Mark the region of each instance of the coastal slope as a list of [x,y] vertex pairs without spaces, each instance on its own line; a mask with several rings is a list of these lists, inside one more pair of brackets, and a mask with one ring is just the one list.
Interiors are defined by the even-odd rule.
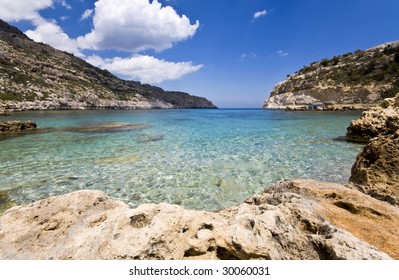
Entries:
[[131,81],[126,81],[118,78],[106,70],[102,70],[69,53],[57,50],[45,44],[34,42],[18,29],[0,20],[0,109],[17,110],[71,109],[141,109],[164,108],[216,108],[213,104],[205,98],[193,96],[180,92],[168,92],[158,87]]
[[358,50],[352,53],[348,53],[331,58],[312,63],[293,74],[288,76],[285,80],[276,85],[272,91],[269,98],[265,102],[263,107],[270,109],[287,109],[290,105],[293,109],[296,106],[305,108],[311,105],[325,105],[340,108],[343,106],[349,108],[355,104],[372,104],[385,98],[392,97],[399,91],[399,41],[387,43],[365,50]]

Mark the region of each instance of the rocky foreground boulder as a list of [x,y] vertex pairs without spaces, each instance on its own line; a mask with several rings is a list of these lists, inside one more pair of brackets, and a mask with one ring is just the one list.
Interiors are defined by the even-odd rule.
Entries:
[[166,204],[146,204],[133,209],[122,202],[113,200],[100,191],[81,191],[42,200],[26,206],[19,206],[9,209],[0,217],[0,259],[382,259],[399,258],[399,208],[377,200],[360,192],[341,185],[310,180],[283,181],[261,194],[253,197],[241,204],[218,212],[210,212],[186,210],[179,206]]

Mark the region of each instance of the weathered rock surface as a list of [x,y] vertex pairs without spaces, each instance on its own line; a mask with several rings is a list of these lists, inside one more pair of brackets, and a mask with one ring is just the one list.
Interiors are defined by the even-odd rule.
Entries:
[[0,122],[0,134],[5,133],[11,133],[23,131],[27,130],[31,130],[37,128],[37,124],[31,121],[24,122],[16,121],[7,121],[5,122]]
[[359,106],[359,104],[369,104],[374,103],[386,97],[390,97],[399,90],[399,41],[388,43],[364,51],[358,50],[353,53],[349,53],[329,59],[324,59],[321,61],[315,62],[308,66],[289,76],[283,81],[277,84],[272,91],[269,98],[265,102],[263,107],[270,109],[284,109],[288,106],[306,106],[311,109],[310,104],[320,104],[333,103],[354,106]]
[[363,112],[363,113],[360,119],[352,121],[347,131],[347,135],[348,139],[352,141],[363,142],[367,142],[371,139],[378,136],[383,135],[390,135],[395,133],[399,128],[399,93],[393,98],[388,98],[383,100],[380,106],[376,107],[371,110]]
[[390,203],[395,205],[399,205],[399,131],[391,135],[380,136],[372,139],[358,156],[355,163],[352,168],[352,174],[349,181],[361,191],[376,198]]
[[160,88],[131,81],[125,81],[116,77],[106,70],[102,70],[89,64],[83,60],[68,53],[57,50],[47,45],[34,42],[16,28],[11,26],[0,19],[0,108],[11,110],[45,110],[68,109],[160,109],[183,108],[216,108],[213,104],[205,98],[193,96],[186,93],[173,91],[167,92]]
[[358,156],[355,163],[352,168],[350,182],[361,191],[376,198],[390,203],[395,205],[399,205],[399,94],[394,98],[385,99],[380,106],[372,110],[364,112],[361,118],[352,122],[348,128],[347,135],[348,139],[355,141],[370,141],[364,149]]
[[359,192],[340,185],[309,180],[283,181],[266,192],[256,196],[237,206],[217,212],[190,211],[176,205],[161,204],[157,205],[149,204],[133,209],[121,202],[113,200],[98,191],[81,191],[61,196],[48,198],[23,207],[19,206],[9,209],[0,218],[0,259],[7,259],[389,259],[388,253],[392,258],[399,258],[399,209]]
[[0,109],[0,116],[9,116],[10,114],[10,112],[1,108]]

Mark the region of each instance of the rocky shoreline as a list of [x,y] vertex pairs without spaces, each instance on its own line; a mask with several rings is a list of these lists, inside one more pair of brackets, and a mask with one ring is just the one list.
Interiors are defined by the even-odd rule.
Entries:
[[10,112],[9,111],[2,108],[0,108],[0,116],[10,116]]
[[[221,259],[239,259],[243,260],[262,259],[284,260],[293,259],[371,259],[375,260],[390,259],[399,259],[399,162],[399,125],[396,126],[399,115],[395,114],[399,98],[398,94],[394,99],[383,102],[381,106],[365,113],[360,121],[354,121],[348,129],[348,136],[352,139],[370,139],[352,167],[352,175],[347,185],[310,180],[289,180],[283,181],[236,206],[216,212],[187,210],[177,205],[163,204],[145,204],[133,209],[124,203],[113,199],[98,191],[80,191],[39,201],[26,206],[16,206],[6,211],[0,218],[0,259]],[[354,126],[377,126],[377,135],[365,135],[369,131],[374,133],[375,129],[355,129]],[[385,122],[370,121],[368,116],[387,116]]]
[[279,106],[276,108],[266,108],[269,109],[283,109],[287,111],[362,111],[371,109],[377,106],[376,104],[340,104],[326,103],[324,104],[317,104],[299,105],[295,105]]

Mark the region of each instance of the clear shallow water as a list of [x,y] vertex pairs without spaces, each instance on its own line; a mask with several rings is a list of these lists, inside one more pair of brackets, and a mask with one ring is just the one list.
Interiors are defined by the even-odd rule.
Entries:
[[[258,110],[222,110],[89,111],[29,112],[14,114],[12,119],[33,120],[41,127],[53,127],[49,132],[4,139],[0,141],[0,191],[5,192],[14,203],[27,203],[50,196],[83,189],[98,189],[133,206],[145,203],[169,202],[179,204],[192,209],[214,210],[234,205],[265,189],[280,180],[288,178],[309,178],[342,183],[346,183],[350,175],[350,169],[362,146],[335,139],[344,135],[351,120],[359,117],[360,113],[308,112],[293,112]],[[75,128],[113,122],[139,123],[144,125],[131,130],[117,131],[80,131]]]

